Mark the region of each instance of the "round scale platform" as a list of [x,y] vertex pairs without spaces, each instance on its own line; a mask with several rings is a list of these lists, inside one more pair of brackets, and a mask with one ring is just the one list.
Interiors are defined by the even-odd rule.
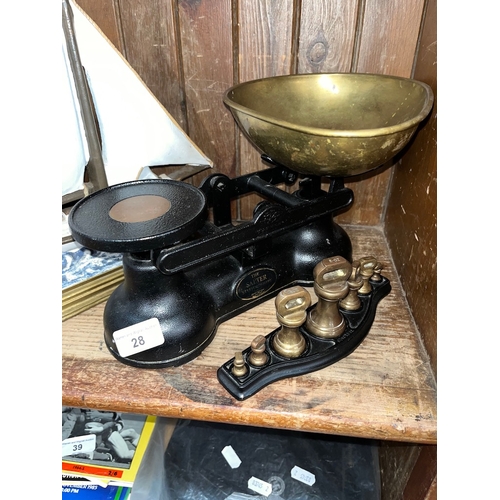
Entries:
[[79,201],[74,207],[69,216],[69,225],[75,240],[84,246],[92,249],[110,252],[129,253],[141,252],[171,246],[185,239],[202,226],[206,219],[206,197],[198,188],[184,182],[160,179],[135,181],[114,185],[94,193]]

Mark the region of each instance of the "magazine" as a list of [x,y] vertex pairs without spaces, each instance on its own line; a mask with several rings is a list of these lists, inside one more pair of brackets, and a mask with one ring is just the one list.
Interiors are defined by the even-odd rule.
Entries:
[[68,500],[72,499],[77,500],[125,500],[129,499],[131,491],[131,487],[127,487],[111,485],[105,487],[93,484],[83,484],[81,485],[70,485],[72,486],[64,485],[62,487],[62,500]]
[[153,430],[155,422],[155,417],[142,415],[71,407],[62,407],[62,463],[63,485],[76,485],[81,484],[80,478],[87,478],[90,484],[104,485],[109,484],[124,486],[132,486]]

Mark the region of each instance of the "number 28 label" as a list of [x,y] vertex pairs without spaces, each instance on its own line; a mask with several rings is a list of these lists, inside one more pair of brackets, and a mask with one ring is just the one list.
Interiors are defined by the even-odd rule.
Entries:
[[158,318],[151,318],[147,320],[113,332],[113,338],[120,356],[125,357],[145,351],[163,344],[164,339]]

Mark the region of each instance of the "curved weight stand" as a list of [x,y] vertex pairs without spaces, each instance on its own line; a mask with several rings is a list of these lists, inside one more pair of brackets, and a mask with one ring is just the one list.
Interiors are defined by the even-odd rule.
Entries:
[[279,327],[266,336],[266,352],[268,356],[268,361],[264,366],[258,367],[253,366],[247,361],[251,352],[250,346],[242,352],[243,358],[248,369],[246,374],[239,377],[232,373],[235,357],[223,364],[217,371],[218,380],[233,397],[239,400],[245,400],[273,382],[286,378],[297,376],[319,370],[339,361],[353,352],[361,343],[369,332],[374,320],[378,303],[391,292],[391,286],[389,280],[383,276],[380,282],[370,281],[373,290],[368,294],[359,296],[362,305],[358,311],[342,311],[347,324],[345,332],[338,339],[325,339],[314,336],[301,327],[300,330],[306,341],[307,346],[304,352],[300,357],[293,359],[287,359],[277,354],[272,347],[273,337],[278,333]]

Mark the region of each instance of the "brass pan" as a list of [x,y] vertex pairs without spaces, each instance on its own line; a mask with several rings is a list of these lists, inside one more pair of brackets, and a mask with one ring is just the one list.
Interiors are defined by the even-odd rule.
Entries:
[[222,98],[231,111],[238,125],[254,146],[269,157],[299,173],[340,177],[345,177],[363,173],[385,163],[399,152],[408,142],[423,119],[429,114],[434,100],[432,91],[427,84],[411,79],[384,75],[353,73],[328,74],[324,73],[279,76],[244,82],[229,89]]

